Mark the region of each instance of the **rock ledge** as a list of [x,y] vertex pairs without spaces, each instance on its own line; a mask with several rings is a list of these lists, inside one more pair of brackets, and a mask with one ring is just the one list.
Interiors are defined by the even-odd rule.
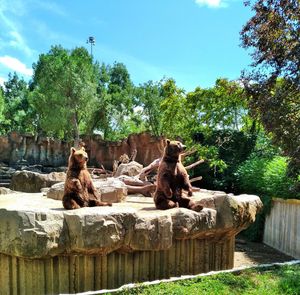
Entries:
[[176,240],[193,239],[207,239],[220,240],[226,237],[235,235],[255,220],[255,214],[263,207],[259,197],[251,195],[232,196],[224,193],[202,190],[192,198],[199,200],[207,207],[199,213],[184,208],[180,208],[163,211],[155,209],[152,199],[139,196],[128,196],[125,202],[115,204],[111,207],[104,207],[84,208],[70,211],[64,210],[60,201],[49,199],[39,194],[16,193],[0,196],[0,253],[19,257],[38,258],[78,254],[82,255],[107,254],[114,251],[124,252],[155,250],[168,250]]

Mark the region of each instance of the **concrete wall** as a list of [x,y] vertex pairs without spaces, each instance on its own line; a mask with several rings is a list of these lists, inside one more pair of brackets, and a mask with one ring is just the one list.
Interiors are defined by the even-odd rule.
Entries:
[[229,269],[233,267],[234,251],[234,236],[219,241],[198,239],[180,240],[174,241],[173,245],[169,250],[159,251],[138,251],[130,253],[125,253],[113,252],[107,255],[101,256],[57,256],[52,258],[40,259],[28,259],[0,254],[0,267],[1,271],[0,282],[0,295],[28,294],[32,295],[37,294],[48,294],[73,293],[91,290],[109,289],[118,287],[126,283],[147,281],[189,274],[197,274],[214,270]]
[[264,243],[278,250],[295,258],[300,259],[300,200],[296,200],[292,199],[288,200],[278,199],[274,199],[272,208],[270,214],[266,217],[264,233]]

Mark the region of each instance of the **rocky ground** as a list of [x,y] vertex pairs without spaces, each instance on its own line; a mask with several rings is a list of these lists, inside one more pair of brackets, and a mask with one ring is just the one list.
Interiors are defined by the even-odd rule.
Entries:
[[234,267],[248,266],[252,266],[262,264],[266,264],[278,262],[284,262],[294,260],[294,258],[278,251],[277,250],[262,243],[251,242],[246,240],[242,237],[238,236],[236,240],[236,244],[234,260]]

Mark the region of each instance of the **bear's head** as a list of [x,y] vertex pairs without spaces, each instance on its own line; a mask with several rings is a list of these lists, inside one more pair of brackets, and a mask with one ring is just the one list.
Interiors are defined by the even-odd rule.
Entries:
[[168,138],[166,141],[165,151],[164,156],[170,159],[178,160],[179,159],[179,155],[186,149],[186,146],[181,143],[182,142],[176,141],[170,141]]
[[81,148],[77,150],[73,147],[71,149],[69,160],[69,168],[81,169],[86,168],[86,164],[88,160],[88,156],[86,152],[84,147],[81,147]]

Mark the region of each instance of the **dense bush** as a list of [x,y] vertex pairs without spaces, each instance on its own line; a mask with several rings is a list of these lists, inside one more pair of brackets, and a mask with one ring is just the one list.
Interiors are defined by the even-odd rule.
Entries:
[[280,156],[276,156],[272,158],[262,158],[255,156],[245,161],[238,169],[236,173],[237,180],[239,184],[239,187],[242,192],[253,193],[264,195],[267,195],[271,197],[292,198],[296,198],[297,196],[293,190],[295,183],[295,181],[287,176],[287,171],[288,163],[287,158]]
[[263,238],[264,223],[266,214],[268,214],[271,208],[271,203],[272,197],[289,198],[299,198],[295,190],[295,181],[287,176],[286,171],[287,173],[288,163],[287,158],[280,156],[275,156],[271,158],[259,157],[256,155],[245,161],[237,170],[236,175],[239,186],[240,192],[251,193],[259,195],[264,205],[263,211],[257,215],[256,222],[247,229],[244,233],[251,241],[259,241]]
[[[237,169],[249,156],[254,148],[256,140],[256,136],[245,132],[232,130],[217,130],[205,135],[201,142],[200,155],[206,147],[210,152],[212,147],[214,147],[214,151],[218,157],[208,156],[208,160],[203,164],[199,166],[194,170],[194,174],[203,176],[203,179],[200,184],[201,187],[208,189],[225,191],[229,193],[236,193],[236,178],[235,173]],[[221,165],[215,165],[216,160],[212,160],[213,158],[217,158],[219,162],[223,162],[223,169],[219,169]]]

